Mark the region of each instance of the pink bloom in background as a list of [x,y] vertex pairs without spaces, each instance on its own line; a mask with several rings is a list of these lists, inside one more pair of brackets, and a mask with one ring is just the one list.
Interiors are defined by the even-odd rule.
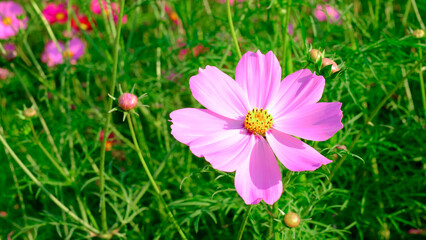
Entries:
[[77,15],[78,20],[78,24],[73,18],[71,21],[71,25],[74,30],[78,31],[82,30],[81,29],[85,31],[89,31],[93,29],[93,28],[87,16],[79,14],[80,15]]
[[11,37],[16,35],[19,31],[19,29],[26,29],[27,25],[28,18],[25,16],[25,12],[22,7],[18,4],[12,1],[5,1],[0,3],[0,39],[8,39]]
[[[245,0],[240,0],[234,1],[236,0],[230,0],[230,5],[234,5],[236,1],[237,2],[242,2]],[[226,4],[227,1],[225,0],[218,0],[216,1],[222,4]]]
[[1,68],[0,66],[0,80],[6,80],[8,78],[9,74],[9,70],[4,68]]
[[[104,0],[100,1],[96,0],[92,0],[90,6],[91,11],[95,14],[97,15],[101,15],[102,14],[101,9],[99,2],[101,2],[102,6],[102,8],[107,16],[109,16],[109,12],[107,2]],[[111,2],[111,9],[113,13],[113,18],[115,23],[117,24],[120,11],[120,7],[117,3],[113,2]],[[122,22],[124,25],[127,21],[127,15],[124,15],[122,21]]]
[[315,17],[320,21],[327,21],[328,18],[329,23],[341,23],[341,21],[338,22],[340,15],[338,11],[334,8],[327,4],[325,6],[325,9],[323,5],[317,5],[314,13]]
[[49,3],[42,12],[43,15],[50,24],[53,24],[57,22],[61,24],[67,23],[66,22],[68,17],[67,14],[67,10],[65,4],[59,4],[57,5],[53,3]]
[[289,35],[293,36],[294,34],[294,28],[292,24],[290,22],[287,27],[287,31]]
[[10,61],[16,58],[17,54],[16,48],[14,44],[12,43],[7,43],[3,45],[4,51],[5,49],[5,54],[1,53],[3,54],[0,55],[8,61]]
[[49,41],[46,45],[41,57],[42,61],[48,65],[46,66],[52,67],[58,64],[62,64],[65,58],[69,58],[71,64],[76,64],[76,61],[84,54],[85,50],[85,45],[79,38],[75,37],[69,42],[69,48],[65,50],[64,43],[58,42],[61,49],[61,53],[58,49],[56,45],[53,41]]
[[307,69],[303,69],[289,75],[281,82],[281,68],[277,59],[273,53],[269,52],[264,56],[259,50],[257,53],[247,52],[238,63],[235,74],[236,81],[215,67],[208,66],[190,79],[190,88],[195,99],[207,109],[186,108],[174,111],[170,115],[172,123],[172,135],[179,141],[189,146],[193,154],[199,157],[204,157],[216,169],[227,172],[235,172],[235,188],[246,204],[256,204],[263,200],[268,204],[272,204],[279,199],[282,193],[282,176],[276,157],[287,168],[292,171],[311,171],[331,162],[309,145],[291,135],[314,141],[323,141],[328,139],[343,127],[342,122],[341,102],[318,102],[322,96],[326,80]]

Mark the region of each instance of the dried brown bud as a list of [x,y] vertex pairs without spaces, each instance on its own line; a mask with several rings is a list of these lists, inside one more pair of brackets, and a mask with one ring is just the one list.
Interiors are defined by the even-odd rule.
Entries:
[[28,118],[31,118],[35,116],[36,114],[36,113],[35,109],[31,108],[28,108],[24,110],[24,116]]
[[412,34],[414,36],[412,37],[419,38],[423,38],[425,35],[424,30],[420,29],[416,29],[418,30],[414,30]]

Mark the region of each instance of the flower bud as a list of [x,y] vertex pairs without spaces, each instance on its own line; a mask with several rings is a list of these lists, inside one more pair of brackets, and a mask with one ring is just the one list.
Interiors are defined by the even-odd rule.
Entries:
[[137,106],[138,102],[138,98],[134,94],[128,93],[123,93],[118,99],[118,103],[120,108],[126,111],[130,110]]
[[4,68],[0,68],[0,80],[6,80],[9,76],[9,70]]
[[339,69],[336,63],[332,60],[328,58],[323,58],[322,61],[321,67],[323,68],[329,65],[332,65],[331,72],[331,73],[335,73],[335,72],[339,71]]
[[416,29],[418,30],[414,30],[412,34],[414,36],[412,37],[419,38],[423,38],[425,35],[424,30],[420,29]]
[[297,227],[300,223],[300,218],[297,213],[292,212],[290,212],[285,215],[284,220],[285,223],[288,227],[293,228]]
[[35,116],[36,115],[36,111],[32,108],[26,108],[24,111],[24,116],[28,118],[31,118]]
[[317,49],[312,49],[310,52],[310,57],[312,61],[316,63],[318,60],[319,62],[320,57],[322,57],[322,53]]

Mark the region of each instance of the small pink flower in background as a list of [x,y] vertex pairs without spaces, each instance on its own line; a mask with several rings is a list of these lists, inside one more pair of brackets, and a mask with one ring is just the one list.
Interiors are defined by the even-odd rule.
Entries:
[[[64,61],[62,53],[59,51],[56,45],[53,41],[50,41],[46,43],[45,48],[41,56],[42,63],[43,62],[47,64],[47,66],[52,67],[58,64],[62,64]],[[59,45],[61,49],[62,52],[64,48],[64,46],[62,43],[58,42]]]
[[180,21],[179,17],[176,12],[171,9],[168,5],[165,5],[164,9],[170,20],[176,25],[181,25],[181,19]]
[[[113,145],[116,141],[114,133],[111,132],[108,137],[106,144],[106,148],[104,149],[107,151],[111,151],[113,146]],[[100,142],[103,142],[104,137],[105,133],[105,132],[103,129],[100,133]]]
[[7,212],[3,211],[0,211],[0,217],[7,217],[8,216]]
[[294,28],[292,24],[290,22],[287,27],[287,31],[289,35],[293,36],[294,34]]
[[58,23],[62,24],[66,23],[67,19],[68,19],[67,10],[65,4],[59,4],[57,5],[53,3],[49,3],[43,10],[42,13],[43,15],[50,24]]
[[408,234],[419,235],[425,235],[426,233],[426,229],[410,229],[408,232]]
[[0,66],[0,80],[6,80],[8,78],[9,74],[9,70],[4,68],[1,68]]
[[[101,1],[96,0],[92,0],[90,6],[91,11],[95,14],[97,15],[101,15],[102,14],[101,10],[103,9],[107,17],[108,16],[109,16],[108,6],[106,1],[104,0]],[[113,13],[113,18],[115,23],[117,24],[120,11],[120,7],[117,3],[113,2],[111,2],[111,9]],[[122,21],[122,22],[124,25],[127,21],[127,15],[124,15]],[[102,6],[102,9],[99,3],[100,2],[101,2]]]
[[198,57],[199,55],[208,51],[210,49],[207,47],[205,47],[201,44],[199,44],[192,49],[192,50],[194,57]]
[[4,51],[5,49],[5,54],[1,54],[1,57],[5,58],[8,61],[10,61],[16,58],[17,54],[16,48],[14,44],[12,43],[7,43],[3,45]]
[[321,99],[326,81],[322,76],[317,76],[307,69],[300,70],[286,77],[281,82],[281,68],[277,59],[273,53],[269,52],[264,56],[259,50],[257,53],[247,52],[238,63],[235,74],[236,81],[215,67],[208,66],[190,79],[190,88],[195,99],[208,109],[187,108],[174,111],[170,115],[172,123],[172,135],[179,141],[189,146],[192,153],[199,157],[203,157],[216,169],[227,172],[235,172],[235,188],[246,204],[257,204],[262,200],[271,205],[279,199],[283,191],[281,171],[276,158],[290,171],[311,171],[331,162],[309,145],[291,135],[314,141],[325,141],[343,127],[342,122],[341,102],[317,102]]
[[341,22],[340,20],[339,22],[340,15],[338,11],[334,8],[327,4],[325,6],[317,4],[314,14],[317,19],[322,22],[327,20],[328,18],[329,23],[336,23],[340,24]]
[[76,30],[77,31],[83,30],[85,31],[89,31],[93,29],[92,25],[89,20],[87,16],[83,15],[79,14],[81,15],[77,15],[78,21],[80,23],[76,23],[74,19],[71,20],[71,24],[72,28]]
[[178,59],[182,61],[184,60],[186,55],[189,53],[189,49],[185,48],[180,50],[178,55]]
[[28,18],[25,16],[25,12],[22,7],[18,4],[12,1],[2,1],[0,4],[0,39],[8,39],[13,36],[14,36],[18,33],[20,29],[27,29],[27,24]]
[[[242,2],[245,0],[240,0],[234,1],[236,0],[230,0],[230,4],[231,6],[235,4],[235,2]],[[222,4],[226,4],[228,2],[225,0],[218,0],[216,1]]]
[[76,64],[76,61],[84,54],[85,50],[85,45],[79,38],[75,37],[69,42],[69,48],[65,50],[64,43],[58,42],[61,49],[61,53],[58,49],[56,45],[53,41],[49,41],[46,45],[41,57],[42,61],[48,65],[46,66],[52,67],[58,64],[62,64],[66,58],[69,58],[71,64]]

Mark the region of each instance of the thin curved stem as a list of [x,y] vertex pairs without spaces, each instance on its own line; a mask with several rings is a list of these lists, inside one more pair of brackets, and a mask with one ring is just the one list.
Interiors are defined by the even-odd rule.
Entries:
[[249,216],[252,209],[254,205],[248,205],[245,213],[243,218],[243,222],[241,223],[240,228],[239,230],[237,239],[240,240],[241,240],[247,223],[248,219]]
[[227,0],[227,12],[229,24],[232,37],[234,42],[235,48],[237,52],[239,58],[243,57],[242,56],[239,46],[235,31],[233,24],[231,12],[230,0]]
[[184,233],[176,221],[173,215],[173,214],[168,207],[168,206],[161,194],[161,192],[156,183],[144,159],[138,143],[137,140],[131,118],[131,116],[127,117],[129,127],[135,147],[140,160],[145,171],[154,189],[165,209],[168,215],[172,222],[175,226],[181,237],[186,240],[187,239]]
[[[101,208],[101,218],[102,228],[103,232],[106,232],[108,228],[107,223],[106,210],[104,190],[105,188],[105,176],[104,178],[105,164],[106,144],[110,131],[111,114],[107,114],[107,118],[104,129],[104,136],[101,147],[100,165],[99,170],[100,186],[101,204],[100,202]],[[110,88],[109,94],[114,96],[115,91],[115,87],[117,75],[118,57],[120,36],[122,23],[122,19],[124,11],[124,4],[125,0],[122,0],[121,2],[118,25],[117,28],[117,33],[115,37],[114,49],[113,56],[113,68],[112,79],[110,83]],[[112,108],[113,103],[113,99],[109,97],[108,104],[108,110]]]

